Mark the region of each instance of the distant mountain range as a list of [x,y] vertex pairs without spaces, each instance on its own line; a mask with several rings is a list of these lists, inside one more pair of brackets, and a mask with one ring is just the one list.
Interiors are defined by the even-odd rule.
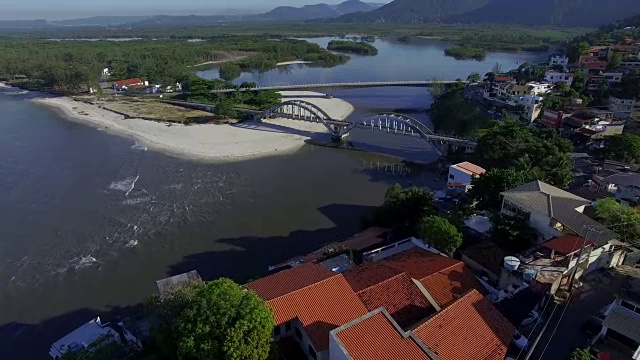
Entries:
[[0,29],[41,29],[74,26],[131,26],[135,27],[156,26],[201,26],[224,22],[245,21],[307,21],[333,23],[458,23],[466,24],[481,23],[574,26],[598,26],[619,20],[640,13],[640,0],[544,0],[531,3],[515,0],[395,0],[388,4],[363,2],[359,0],[349,0],[337,5],[330,5],[323,3],[298,7],[278,7],[264,14],[245,15],[185,16],[99,16],[88,18],[59,21],[33,20],[23,21],[0,21]]
[[328,21],[334,22],[363,23],[395,22],[400,23],[483,23],[582,26],[596,26],[616,21],[635,14],[640,13],[640,0],[609,0],[604,2],[600,0],[539,0],[533,3],[524,1],[512,0],[396,0],[386,5],[366,13],[348,14]]

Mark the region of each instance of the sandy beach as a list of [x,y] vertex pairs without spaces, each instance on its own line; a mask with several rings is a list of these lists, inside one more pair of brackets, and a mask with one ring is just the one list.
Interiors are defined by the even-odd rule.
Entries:
[[[167,154],[195,160],[211,161],[215,162],[239,160],[294,152],[303,146],[306,140],[313,139],[322,141],[330,139],[327,130],[321,123],[306,122],[286,119],[270,119],[266,122],[248,122],[230,125],[221,125],[205,124],[188,126],[156,122],[139,119],[126,119],[122,116],[87,103],[76,101],[68,97],[57,97],[44,93],[25,91],[0,84],[2,92],[54,108],[70,120],[89,125],[107,132],[131,138],[153,149]],[[345,100],[321,98],[319,93],[301,92],[300,98],[318,105],[325,109],[333,119],[344,119],[355,109]],[[287,92],[287,98],[282,100],[293,100],[295,93]],[[304,96],[317,96],[309,100]]]

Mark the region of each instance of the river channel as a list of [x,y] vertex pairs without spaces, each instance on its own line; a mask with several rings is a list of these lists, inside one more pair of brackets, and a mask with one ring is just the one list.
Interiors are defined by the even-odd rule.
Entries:
[[[406,185],[435,186],[434,175],[421,167],[404,166],[393,157],[307,145],[294,154],[225,164],[191,162],[150,151],[142,144],[65,120],[52,110],[0,92],[0,266],[0,359],[44,359],[50,343],[100,313],[107,319],[138,304],[155,291],[155,280],[196,268],[206,280],[225,275],[241,282],[264,271],[268,265],[308,251],[360,230],[360,218],[381,202],[386,188],[397,181]],[[380,56],[369,58],[354,57],[349,63],[329,70],[296,66],[260,74],[245,74],[237,81],[256,81],[267,85],[314,81],[404,79],[437,76],[465,77],[470,71],[488,72],[496,61],[509,68],[520,62],[541,59],[539,54],[491,54],[485,62],[459,62],[441,55],[443,45],[415,44],[404,45],[378,40]],[[355,117],[381,109],[425,109],[433,100],[424,88],[381,88],[354,90],[332,90],[333,94],[356,105]],[[428,144],[407,139],[354,134],[354,140],[369,150],[401,156],[413,154],[426,162],[437,157]],[[428,123],[422,111],[408,112]],[[392,66],[390,58],[399,59]]]

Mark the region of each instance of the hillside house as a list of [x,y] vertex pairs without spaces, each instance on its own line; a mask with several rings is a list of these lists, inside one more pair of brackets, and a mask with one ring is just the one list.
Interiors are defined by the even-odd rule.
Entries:
[[618,239],[618,235],[604,226],[583,213],[586,207],[590,205],[591,201],[539,181],[533,181],[502,193],[503,199],[501,212],[507,215],[520,217],[526,220],[532,228],[537,231],[540,244],[554,238],[564,235],[578,236],[593,242],[593,248],[589,254],[589,262],[585,274],[597,269],[615,267],[621,264],[625,253],[625,246]]
[[637,101],[633,98],[620,96],[613,96],[613,95],[609,97],[609,102],[608,109],[613,112],[614,116],[622,118],[629,117],[635,110],[636,105]]
[[545,73],[545,81],[551,84],[564,83],[570,86],[572,85],[574,77],[573,73],[556,72],[550,71]]
[[551,66],[556,65],[561,65],[565,67],[569,64],[569,59],[567,56],[556,54],[555,54],[550,57],[549,65]]
[[613,194],[618,200],[634,205],[640,204],[640,173],[630,172],[625,173],[621,172],[607,176],[601,179],[599,189],[603,193]]
[[473,179],[486,173],[485,169],[469,162],[461,162],[463,163],[454,164],[449,167],[448,182],[448,189],[460,189],[466,192],[470,187]]
[[578,67],[591,71],[605,71],[608,65],[608,61],[601,60],[597,57],[591,56],[580,56],[578,63]]

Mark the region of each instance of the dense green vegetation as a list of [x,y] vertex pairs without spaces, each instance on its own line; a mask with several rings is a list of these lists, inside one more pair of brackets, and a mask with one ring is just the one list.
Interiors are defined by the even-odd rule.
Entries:
[[635,163],[640,163],[640,136],[628,133],[626,133],[619,135],[609,136],[604,139],[604,146],[597,154],[606,159],[624,162]]
[[594,206],[597,220],[620,235],[622,241],[635,245],[639,245],[638,240],[640,237],[640,211],[630,206],[617,202],[614,198],[599,199]]
[[452,256],[462,243],[463,237],[460,231],[446,219],[438,216],[431,215],[423,218],[418,225],[417,233],[425,243],[437,249],[443,253]]
[[264,71],[274,68],[278,62],[297,60],[313,61],[313,66],[331,66],[348,61],[348,56],[333,54],[320,46],[299,40],[272,41],[263,36],[235,36],[223,37],[201,42],[188,42],[179,40],[100,41],[0,41],[0,74],[12,79],[19,75],[25,76],[31,85],[69,92],[84,90],[98,82],[104,68],[111,68],[110,80],[138,77],[153,83],[173,84],[177,81],[183,83],[194,76],[188,66],[205,62],[224,60],[230,52],[255,54],[226,67],[226,78],[232,78],[238,74],[238,67],[243,71]]
[[228,279],[219,279],[199,285],[193,285],[169,294],[161,299],[155,297],[148,305],[149,318],[151,322],[151,334],[144,351],[157,360],[192,359],[264,360],[270,355],[274,318],[266,303],[253,292],[247,291],[241,286]]
[[199,103],[216,104],[215,113],[218,115],[235,118],[239,116],[235,108],[239,107],[260,110],[266,110],[276,104],[281,103],[281,94],[273,90],[249,91],[241,91],[225,94],[211,94],[210,90],[235,88],[244,89],[256,88],[256,84],[252,83],[243,83],[239,86],[234,86],[231,82],[220,80],[206,80],[199,78],[195,78],[184,84],[183,88],[184,92],[180,94],[176,94],[172,99]]
[[219,69],[219,75],[221,79],[230,81],[235,79],[241,76],[242,71],[241,67],[237,64],[233,63],[230,63],[226,64],[222,64]]
[[334,40],[329,42],[327,49],[334,51],[351,53],[361,55],[378,55],[378,49],[372,45],[362,42]]
[[488,170],[485,174],[472,180],[473,187],[469,190],[469,197],[474,200],[476,209],[483,210],[499,211],[502,205],[501,197],[500,193],[508,189],[514,188],[518,186],[533,180],[533,176],[525,170],[520,170],[512,168],[502,169],[498,168]]
[[573,150],[570,142],[559,138],[559,136],[554,130],[523,126],[518,122],[511,120],[505,120],[484,131],[482,135],[479,137],[475,155],[477,163],[487,169],[511,169],[528,173],[537,179],[561,188],[566,186],[572,181],[571,170],[571,161],[568,154]]
[[456,47],[452,48],[445,49],[445,55],[453,57],[456,59],[474,59],[480,61],[484,60],[486,57],[486,50],[481,48],[461,47]]
[[490,122],[489,118],[481,113],[477,108],[469,104],[467,100],[464,96],[464,86],[457,86],[437,96],[429,112],[431,120],[434,126],[434,130],[439,133],[445,133],[463,137],[473,137],[479,129],[489,126]]

